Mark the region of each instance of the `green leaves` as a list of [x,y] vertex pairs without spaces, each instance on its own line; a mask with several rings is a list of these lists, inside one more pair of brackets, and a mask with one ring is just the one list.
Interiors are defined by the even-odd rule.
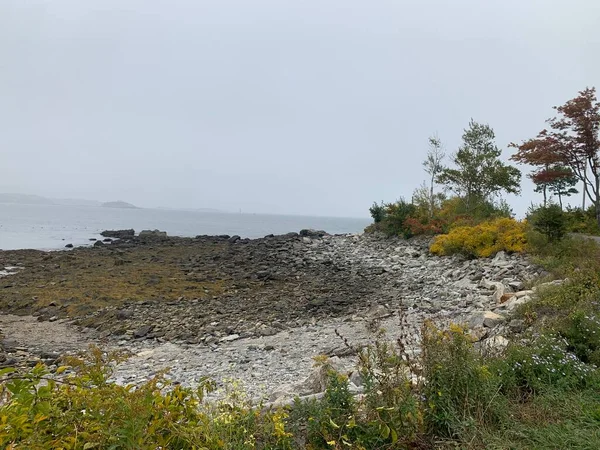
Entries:
[[473,205],[477,202],[486,201],[501,192],[516,194],[520,192],[520,186],[521,172],[516,168],[500,161],[501,152],[494,142],[495,136],[493,130],[489,125],[481,124],[471,120],[463,135],[463,144],[452,158],[455,168],[444,168],[436,180],[467,200],[467,205]]

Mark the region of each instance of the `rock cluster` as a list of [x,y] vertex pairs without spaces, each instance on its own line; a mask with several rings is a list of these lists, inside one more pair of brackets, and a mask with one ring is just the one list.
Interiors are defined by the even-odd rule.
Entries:
[[120,239],[135,237],[135,231],[132,229],[127,229],[125,230],[107,230],[100,233],[102,237]]

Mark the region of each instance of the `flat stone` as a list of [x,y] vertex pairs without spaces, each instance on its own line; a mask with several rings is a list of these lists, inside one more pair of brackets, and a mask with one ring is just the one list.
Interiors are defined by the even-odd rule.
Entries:
[[498,314],[491,311],[486,311],[478,313],[471,318],[469,322],[469,327],[472,328],[484,327],[491,328],[495,327],[498,324],[506,320],[504,316]]

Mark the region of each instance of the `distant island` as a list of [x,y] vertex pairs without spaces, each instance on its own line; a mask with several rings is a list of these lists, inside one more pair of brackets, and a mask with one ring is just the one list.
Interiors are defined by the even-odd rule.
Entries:
[[130,209],[138,209],[138,207],[129,203],[122,201],[99,202],[94,200],[76,199],[64,199],[48,198],[36,195],[9,193],[0,193],[0,203],[14,204],[31,205],[77,206],[100,207]]
[[[63,198],[49,198],[37,195],[13,193],[0,193],[0,204],[40,205],[57,206],[74,206],[97,207],[121,209],[141,209],[141,207],[132,204],[121,200],[115,201],[102,202],[94,200]],[[193,212],[216,213],[225,213],[228,212],[214,208],[195,208],[173,207],[157,207],[153,209],[168,211],[184,211]]]
[[138,209],[140,208],[132,204],[122,201],[113,201],[111,202],[106,202],[101,204],[102,207],[109,208],[130,209]]

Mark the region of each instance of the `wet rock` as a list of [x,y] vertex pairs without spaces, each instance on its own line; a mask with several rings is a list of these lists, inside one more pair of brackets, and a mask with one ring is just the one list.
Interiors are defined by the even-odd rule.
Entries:
[[133,238],[135,235],[135,231],[132,229],[127,229],[125,230],[106,230],[100,233],[102,237],[109,238],[124,239],[129,238]]
[[168,233],[164,231],[160,231],[155,229],[156,230],[144,230],[139,233],[139,237],[142,238],[166,238]]
[[304,237],[315,238],[319,238],[327,235],[326,231],[320,230],[308,229],[304,229],[299,232],[300,236]]
[[69,243],[70,244],[66,244],[65,247],[66,248],[73,248],[74,246],[73,244]]

